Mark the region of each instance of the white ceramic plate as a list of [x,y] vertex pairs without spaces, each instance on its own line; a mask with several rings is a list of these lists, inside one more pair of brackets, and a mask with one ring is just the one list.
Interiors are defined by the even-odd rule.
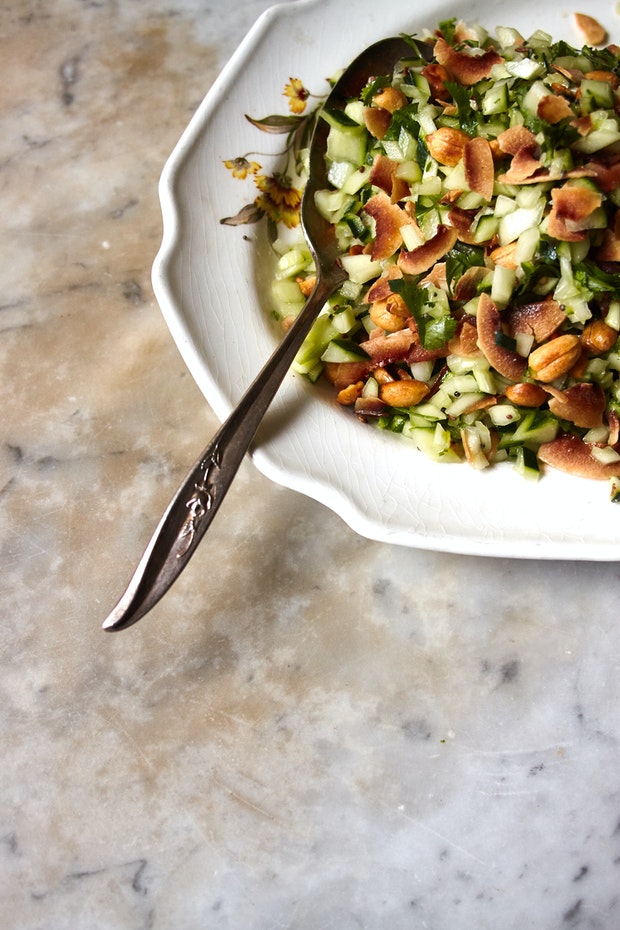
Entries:
[[[526,36],[539,27],[578,46],[582,41],[572,21],[573,4],[549,0],[516,6],[512,0],[475,0],[467,3],[355,0],[302,0],[269,9],[257,22],[209,92],[168,161],[159,184],[164,222],[163,242],[153,268],[154,289],[169,328],[190,371],[218,417],[225,418],[274,348],[275,334],[267,309],[267,284],[260,272],[259,226],[221,226],[220,219],[234,214],[255,196],[251,183],[234,179],[222,162],[260,148],[263,169],[275,169],[264,151],[279,152],[283,137],[259,133],[245,118],[288,112],[282,89],[293,75],[316,95],[327,93],[327,79],[366,46],[383,36],[433,27],[441,20],[454,16],[481,23],[492,31],[498,25],[514,25]],[[428,460],[403,438],[363,425],[303,379],[289,374],[262,426],[252,453],[255,464],[269,478],[326,504],[360,534],[392,543],[462,553],[511,557],[616,560],[620,554],[620,507],[609,502],[606,484],[553,473],[536,483],[526,482],[508,466],[477,472],[466,465],[438,465]],[[606,25],[613,40],[620,40],[620,22],[610,0],[588,0],[587,11]]]

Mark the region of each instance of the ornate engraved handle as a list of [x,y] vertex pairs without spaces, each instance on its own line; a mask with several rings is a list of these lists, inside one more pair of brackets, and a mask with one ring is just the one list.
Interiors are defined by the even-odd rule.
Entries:
[[268,408],[294,357],[304,340],[319,310],[342,279],[342,274],[338,269],[319,278],[313,293],[293,325],[236,407],[197,460],[165,512],[122,598],[103,624],[105,630],[120,630],[136,622],[154,606],[184,569],[215,515]]

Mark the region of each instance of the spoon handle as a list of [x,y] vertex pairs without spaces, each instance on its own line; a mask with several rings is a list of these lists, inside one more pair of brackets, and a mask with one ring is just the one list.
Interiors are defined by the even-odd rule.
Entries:
[[124,594],[103,624],[103,630],[114,631],[124,629],[139,620],[160,600],[186,566],[216,514],[270,404],[322,306],[342,279],[341,272],[318,276],[315,288],[295,321],[230,415],[205,448],[172,499],[149,543]]

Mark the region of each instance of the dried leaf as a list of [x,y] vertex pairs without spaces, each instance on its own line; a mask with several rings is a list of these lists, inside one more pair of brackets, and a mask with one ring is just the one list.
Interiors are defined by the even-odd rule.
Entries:
[[246,114],[245,117],[249,122],[261,131],[272,134],[286,134],[298,128],[299,124],[303,122],[305,117],[296,116],[274,115],[268,116],[262,119],[256,119]]
[[220,223],[224,225],[236,226],[255,223],[261,220],[264,215],[263,211],[253,203],[251,203],[242,208],[239,213],[234,216],[221,219]]

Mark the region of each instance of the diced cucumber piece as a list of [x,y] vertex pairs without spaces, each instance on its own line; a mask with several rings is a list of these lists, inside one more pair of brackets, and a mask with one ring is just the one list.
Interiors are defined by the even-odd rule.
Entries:
[[611,446],[604,446],[600,447],[595,445],[591,447],[591,453],[593,458],[605,465],[609,464],[620,463],[620,455]]
[[320,363],[321,357],[331,340],[338,337],[338,332],[330,315],[325,313],[320,315],[314,323],[310,332],[294,360],[292,368],[300,374],[308,374]]
[[368,133],[365,127],[349,117],[344,112],[336,110],[332,111],[322,110],[320,115],[329,123],[330,127],[327,140],[327,149],[326,153],[328,161],[347,161],[356,166],[361,165],[365,160]]
[[616,331],[620,331],[620,300],[615,299],[610,301],[610,302],[605,319],[606,324]]
[[462,460],[452,447],[445,448],[445,442],[436,443],[436,428],[427,428],[411,427],[405,426],[403,429],[403,434],[413,441],[418,450],[422,452],[433,460],[445,463],[458,463]]
[[422,175],[422,171],[417,161],[408,159],[401,162],[396,170],[395,174],[397,178],[407,181],[410,184],[421,181]]
[[494,209],[494,216],[497,218],[501,218],[514,211],[517,207],[517,203],[515,199],[504,194],[500,194],[496,197]]
[[474,242],[480,244],[490,241],[498,232],[500,221],[497,217],[492,215],[485,215],[480,217],[474,231]]
[[460,416],[466,411],[483,399],[485,395],[481,392],[473,392],[463,394],[451,402],[446,409],[446,414],[452,418],[456,418]]
[[361,361],[367,360],[368,356],[354,341],[335,338],[331,340],[321,356],[321,361],[339,363]]
[[330,129],[334,129],[344,134],[357,135],[362,127],[358,120],[354,119],[343,110],[335,109],[331,109],[324,107],[320,112],[320,117],[326,121],[330,127]]
[[315,203],[318,211],[328,222],[336,224],[349,211],[354,202],[353,198],[345,192],[337,190],[323,189],[315,192]]
[[507,245],[516,240],[527,229],[534,227],[539,227],[543,214],[545,206],[545,201],[541,199],[537,204],[531,207],[519,207],[515,210],[500,218],[499,223],[498,233],[500,245]]
[[583,154],[592,154],[601,150],[620,141],[620,131],[616,122],[611,120],[608,126],[593,130],[587,135],[576,141],[573,145],[574,149]]
[[501,265],[496,265],[493,274],[493,278],[491,290],[491,299],[500,310],[505,308],[510,301],[516,282],[516,273],[514,269]]
[[344,112],[347,117],[361,126],[364,126],[364,112],[365,106],[362,100],[351,100],[345,105]]
[[[509,103],[508,90],[508,82],[505,80],[498,81],[487,90],[482,100],[481,108],[483,115],[487,116],[505,112],[508,108]],[[511,63],[507,63],[505,68],[509,69]]]
[[371,168],[367,166],[359,166],[351,173],[345,181],[342,188],[343,192],[352,195],[357,194],[368,180],[370,174]]
[[473,393],[478,392],[479,388],[478,382],[473,374],[469,373],[466,374],[454,375],[450,377],[446,377],[442,383],[442,387],[448,395],[454,398],[466,393]]
[[422,245],[425,241],[423,236],[414,224],[406,224],[400,228],[404,246],[407,251],[412,251]]
[[556,438],[559,430],[559,425],[556,419],[549,413],[534,410],[524,414],[514,431],[502,435],[500,446],[504,447],[528,443],[536,446],[542,443],[551,441]]
[[363,284],[381,274],[382,267],[380,262],[372,260],[370,255],[365,253],[350,255],[343,255],[341,258],[341,264],[352,282],[359,284]]
[[513,77],[528,80],[544,75],[545,69],[543,64],[530,58],[526,58],[518,60],[506,61],[504,66],[509,75]]
[[606,109],[613,110],[614,106],[614,93],[610,82],[593,79],[584,78],[580,85],[580,107],[583,113],[587,114],[597,109]]
[[528,480],[537,481],[540,476],[540,470],[536,455],[534,452],[526,447],[521,446],[516,449],[516,454],[514,467],[516,472]]
[[345,300],[356,301],[360,296],[362,288],[362,285],[347,278],[340,287],[340,294]]
[[303,305],[305,301],[298,284],[295,281],[288,279],[281,280],[277,279],[272,282],[272,293],[275,300],[279,305],[283,305],[298,304]]
[[338,332],[342,334],[349,333],[355,326],[356,328],[357,320],[354,310],[351,306],[345,306],[334,313],[332,317],[333,323]]
[[503,427],[513,425],[520,420],[521,416],[518,410],[514,405],[505,403],[506,404],[497,404],[489,408],[488,413],[490,419],[493,424],[498,427]]
[[536,116],[538,111],[538,105],[542,99],[550,94],[550,89],[540,79],[531,84],[522,101],[522,108],[529,113]]
[[335,161],[330,164],[327,175],[327,179],[332,186],[339,189],[343,187],[348,178],[356,171],[355,167],[350,161]]
[[427,382],[431,377],[434,365],[432,361],[423,361],[410,364],[410,370],[414,379],[423,382]]
[[308,268],[312,261],[311,257],[306,248],[293,248],[283,254],[278,261],[275,275],[276,280],[280,280],[293,277]]
[[540,243],[540,230],[536,227],[530,227],[522,232],[518,238],[514,256],[515,262],[517,266],[532,261],[536,253]]

